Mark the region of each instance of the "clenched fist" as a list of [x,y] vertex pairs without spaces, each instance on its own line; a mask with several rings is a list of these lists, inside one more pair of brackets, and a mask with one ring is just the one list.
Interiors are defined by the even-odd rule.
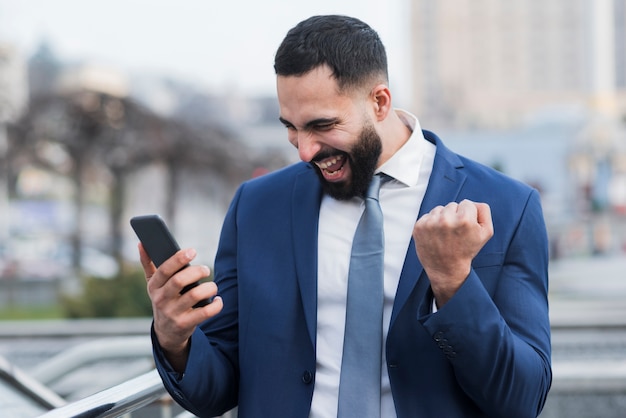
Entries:
[[490,208],[487,204],[464,200],[459,203],[452,202],[444,206],[437,206],[428,213],[422,216],[414,225],[413,236],[415,242],[417,255],[429,278],[438,308],[440,308],[454,295],[469,275],[471,268],[471,262],[485,244],[494,234]]

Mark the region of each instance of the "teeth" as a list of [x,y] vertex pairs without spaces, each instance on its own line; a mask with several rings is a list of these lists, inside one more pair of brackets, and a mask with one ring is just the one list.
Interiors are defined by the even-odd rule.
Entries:
[[336,158],[334,158],[329,161],[325,162],[322,162],[320,165],[321,168],[325,169],[331,166],[331,165],[336,163]]
[[340,160],[341,157],[333,157],[332,159],[326,162],[322,162],[317,164],[321,169],[325,169],[331,166],[332,165],[336,164],[338,160]]

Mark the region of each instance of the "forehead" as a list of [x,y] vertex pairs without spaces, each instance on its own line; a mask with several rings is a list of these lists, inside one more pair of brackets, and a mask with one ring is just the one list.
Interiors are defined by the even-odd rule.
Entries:
[[293,123],[300,123],[307,119],[311,119],[319,117],[335,117],[339,114],[347,111],[354,106],[354,97],[340,91],[330,69],[326,66],[320,66],[301,76],[277,76],[277,92],[281,117]]

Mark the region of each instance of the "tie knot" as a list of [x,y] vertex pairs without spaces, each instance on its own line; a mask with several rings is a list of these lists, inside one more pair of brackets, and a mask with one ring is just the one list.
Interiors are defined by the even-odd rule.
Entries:
[[379,193],[382,183],[389,177],[382,173],[378,173],[372,177],[370,184],[366,193],[366,198],[370,199],[379,200]]

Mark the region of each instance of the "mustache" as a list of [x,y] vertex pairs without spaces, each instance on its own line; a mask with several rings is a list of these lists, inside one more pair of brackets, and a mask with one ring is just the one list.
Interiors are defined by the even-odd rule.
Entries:
[[348,153],[343,151],[340,151],[336,149],[331,149],[327,150],[322,150],[313,157],[310,161],[312,163],[316,163],[328,158],[336,155],[343,154],[348,155]]

